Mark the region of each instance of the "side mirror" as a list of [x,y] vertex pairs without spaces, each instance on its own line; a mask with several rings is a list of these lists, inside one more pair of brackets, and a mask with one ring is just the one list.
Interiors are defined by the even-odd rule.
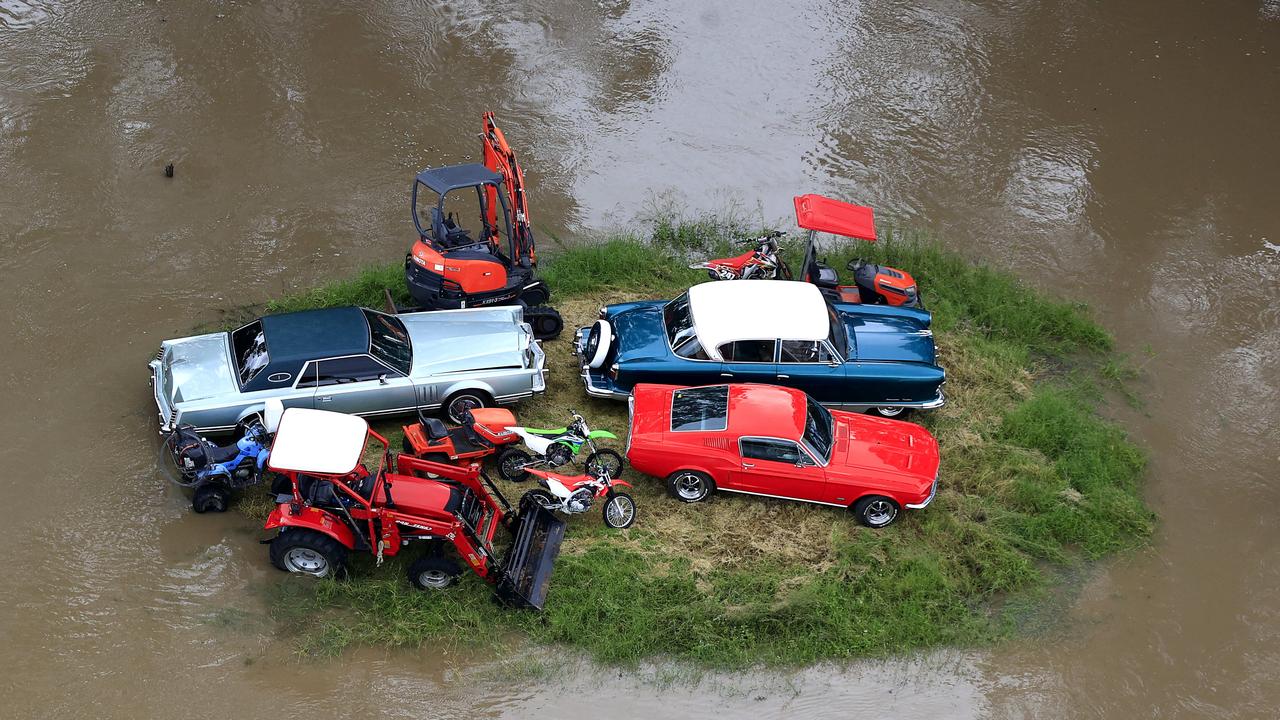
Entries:
[[388,385],[387,375],[385,373],[378,376],[379,383],[382,385]]

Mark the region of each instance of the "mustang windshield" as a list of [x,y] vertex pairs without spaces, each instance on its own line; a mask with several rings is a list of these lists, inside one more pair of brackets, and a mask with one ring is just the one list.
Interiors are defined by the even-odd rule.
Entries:
[[378,359],[407,377],[410,373],[412,352],[408,334],[402,322],[394,317],[365,309],[364,313],[370,328],[370,353]]
[[663,309],[664,322],[668,339],[674,349],[694,334],[694,329],[688,294],[686,292],[665,305]]
[[829,411],[809,397],[807,400],[808,408],[803,438],[805,443],[825,462],[829,462],[833,443],[833,420]]

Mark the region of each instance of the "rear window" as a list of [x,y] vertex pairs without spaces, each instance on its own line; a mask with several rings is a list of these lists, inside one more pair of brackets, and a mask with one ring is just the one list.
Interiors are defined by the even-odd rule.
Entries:
[[260,321],[255,321],[236,330],[231,333],[233,352],[237,362],[237,373],[242,387],[248,384],[269,362],[269,356],[265,338]]
[[691,431],[716,431],[725,430],[727,426],[727,410],[728,386],[708,387],[678,390],[673,393],[671,417],[671,428],[672,432]]

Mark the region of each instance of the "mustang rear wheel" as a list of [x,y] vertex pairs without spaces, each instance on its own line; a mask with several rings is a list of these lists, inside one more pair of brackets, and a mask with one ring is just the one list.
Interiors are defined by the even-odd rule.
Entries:
[[293,528],[283,531],[272,540],[269,547],[269,555],[272,563],[278,568],[288,572],[319,577],[340,576],[344,570],[347,553],[347,549],[334,538],[314,530]]
[[899,513],[899,507],[895,501],[890,498],[884,496],[872,495],[860,499],[853,505],[853,511],[858,521],[865,526],[873,528],[884,528],[893,522]]
[[461,565],[452,559],[432,552],[428,552],[411,563],[407,571],[410,582],[420,590],[435,590],[447,588],[455,583],[462,571]]
[[196,488],[193,495],[192,506],[195,513],[206,513],[211,512],[218,513],[225,512],[230,504],[230,491],[223,486],[215,483],[207,483]]
[[668,493],[675,499],[688,503],[699,502],[707,499],[714,490],[714,481],[704,473],[690,470],[682,470],[670,475],[667,480]]

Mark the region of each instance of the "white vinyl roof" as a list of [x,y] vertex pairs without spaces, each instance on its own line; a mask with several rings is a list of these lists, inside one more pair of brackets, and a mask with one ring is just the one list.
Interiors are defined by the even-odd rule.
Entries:
[[826,303],[817,287],[807,282],[771,280],[731,280],[706,282],[692,287],[688,292],[695,331],[704,350],[711,359],[721,360],[718,347],[728,342],[743,340],[822,340],[828,337],[831,328]]
[[334,412],[301,408],[289,408],[284,411],[270,452],[268,464],[271,470],[340,475],[351,472],[357,467],[362,455],[368,430],[368,423],[361,417]]

